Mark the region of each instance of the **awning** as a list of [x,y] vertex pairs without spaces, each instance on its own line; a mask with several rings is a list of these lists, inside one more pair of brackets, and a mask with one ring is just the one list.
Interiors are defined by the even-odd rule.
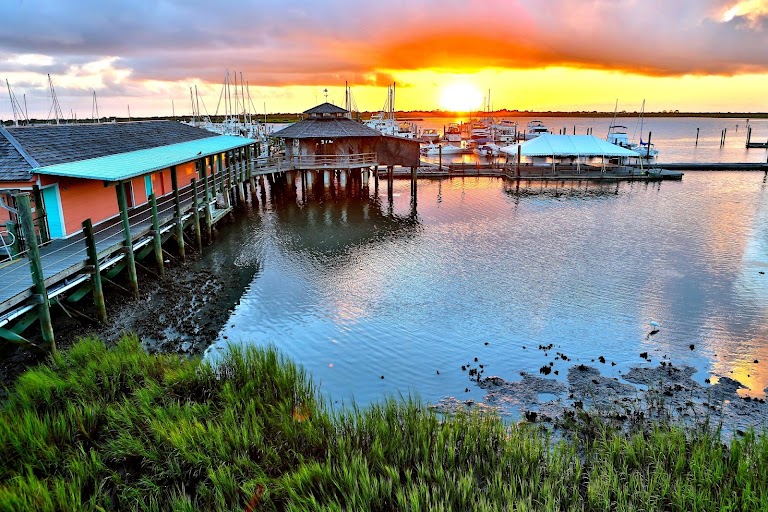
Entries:
[[638,153],[598,138],[593,135],[562,135],[544,134],[519,144],[515,144],[501,148],[500,151],[516,156],[519,145],[521,156],[536,157],[639,157]]

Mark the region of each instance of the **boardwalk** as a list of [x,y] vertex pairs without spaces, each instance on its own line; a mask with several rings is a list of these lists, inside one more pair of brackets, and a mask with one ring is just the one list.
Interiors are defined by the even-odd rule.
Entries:
[[[83,273],[87,264],[86,244],[83,233],[64,239],[56,239],[46,244],[40,249],[43,272],[50,297],[55,297],[88,279],[89,274]],[[29,305],[19,309],[33,295],[30,269],[27,258],[20,258],[0,269],[0,328],[35,305]],[[93,227],[102,270],[125,258],[122,250],[124,243],[124,233],[120,218],[116,217]],[[150,206],[145,204],[130,211],[131,234],[135,252],[151,242],[152,223]],[[173,196],[166,196],[157,201],[161,232],[165,233],[174,229],[175,206]],[[180,202],[184,220],[192,216],[192,190],[190,186],[180,190]],[[227,213],[230,209],[215,209],[215,200],[211,205],[214,221]],[[205,204],[200,204],[201,212],[205,208]]]

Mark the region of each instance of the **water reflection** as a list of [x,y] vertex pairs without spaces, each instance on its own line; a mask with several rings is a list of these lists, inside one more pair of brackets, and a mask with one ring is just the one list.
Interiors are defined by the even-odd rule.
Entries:
[[[378,400],[387,393],[417,393],[432,402],[446,396],[481,399],[483,394],[460,368],[478,358],[489,374],[514,380],[520,371],[534,372],[553,357],[532,348],[551,343],[572,360],[553,362],[562,381],[571,363],[597,364],[605,375],[620,378],[632,365],[649,364],[638,355],[647,351],[654,365],[664,358],[698,367],[697,381],[716,374],[737,378],[759,396],[768,383],[768,303],[766,293],[768,262],[768,211],[762,173],[690,173],[680,182],[647,183],[561,182],[510,182],[497,178],[473,177],[418,181],[418,204],[414,201],[408,180],[397,180],[391,185],[355,177],[315,173],[309,176],[294,175],[272,185],[258,212],[244,220],[243,251],[257,256],[262,266],[241,297],[212,352],[230,341],[274,345],[307,367],[334,399]],[[651,320],[662,325],[657,335],[649,336]],[[607,363],[593,363],[602,355]]]

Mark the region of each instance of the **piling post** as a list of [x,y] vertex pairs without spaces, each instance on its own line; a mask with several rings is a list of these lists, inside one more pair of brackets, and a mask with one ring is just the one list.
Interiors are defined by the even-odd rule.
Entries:
[[181,207],[180,202],[176,166],[172,166],[170,170],[171,172],[171,178],[173,191],[175,219],[174,219],[176,230],[177,245],[180,258],[183,263],[185,260],[185,247],[183,233],[183,225]]
[[165,278],[164,264],[164,260],[162,248],[162,240],[159,223],[157,203],[155,193],[149,195],[149,199],[151,210],[153,245],[153,250],[155,258],[158,275],[162,278]]
[[49,241],[50,239],[47,223],[47,218],[46,211],[42,194],[40,187],[37,185],[33,185],[33,195],[35,203],[35,209],[38,231],[40,235],[41,241],[43,244]]
[[518,145],[517,150],[517,154],[515,172],[517,178],[519,178],[521,174],[520,166],[521,160],[521,147],[522,146]]
[[727,132],[727,128],[724,128],[723,133],[723,137],[722,144],[724,147],[726,140]]
[[85,238],[88,257],[91,270],[94,303],[96,307],[99,319],[103,324],[107,324],[107,315],[100,271],[100,268],[92,223],[90,217],[82,222],[83,231]]
[[442,146],[441,144],[438,148],[439,164],[439,171],[442,172]]
[[653,133],[649,131],[649,133],[647,145],[646,158],[650,158],[651,142],[652,134]]
[[753,127],[749,126],[747,128],[746,147],[750,147],[749,146],[751,139],[751,134],[752,128]]
[[117,182],[115,187],[124,234],[124,251],[126,259],[131,289],[135,298],[139,298],[138,279],[136,269],[135,258],[130,227],[125,190],[122,182]]
[[43,342],[50,351],[55,351],[56,347],[50,313],[50,303],[48,297],[34,224],[31,209],[30,196],[27,192],[16,196],[17,205],[21,219],[22,229],[27,248],[27,252],[34,289],[40,323]]
[[204,212],[205,219],[206,239],[209,244],[212,238],[212,224],[211,201],[211,188],[209,182],[209,177],[207,171],[207,165],[205,160],[201,159],[199,162],[201,166],[204,188],[204,201],[205,205]]
[[698,144],[699,136],[700,129],[701,128],[697,127],[696,136],[695,145],[697,148]]
[[245,206],[245,191],[244,187],[245,177],[245,152],[244,148],[239,148],[238,151],[239,158],[238,163],[238,180],[237,186],[238,200],[241,206]]
[[254,175],[254,164],[253,159],[254,149],[253,145],[248,146],[248,175],[252,205],[256,205],[258,201],[256,193],[256,187]]
[[193,205],[193,215],[195,238],[197,248],[202,252],[202,235],[200,221],[199,209],[198,186],[197,178],[193,178],[191,181]]

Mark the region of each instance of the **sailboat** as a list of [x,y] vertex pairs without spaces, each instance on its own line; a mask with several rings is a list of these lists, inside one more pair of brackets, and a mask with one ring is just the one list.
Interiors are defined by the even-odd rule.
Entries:
[[402,137],[414,140],[417,136],[417,129],[412,123],[395,121],[395,82],[388,89],[387,99],[383,108],[379,113],[372,114],[369,120],[365,121],[365,125],[378,131],[385,135]]
[[653,145],[643,141],[642,136],[645,100],[643,100],[640,116],[638,122],[640,129],[640,142],[636,143],[630,142],[629,139],[626,126],[616,124],[617,107],[618,101],[617,99],[613,120],[609,128],[606,140],[611,143],[635,152],[642,158],[649,160],[657,156],[659,152]]

